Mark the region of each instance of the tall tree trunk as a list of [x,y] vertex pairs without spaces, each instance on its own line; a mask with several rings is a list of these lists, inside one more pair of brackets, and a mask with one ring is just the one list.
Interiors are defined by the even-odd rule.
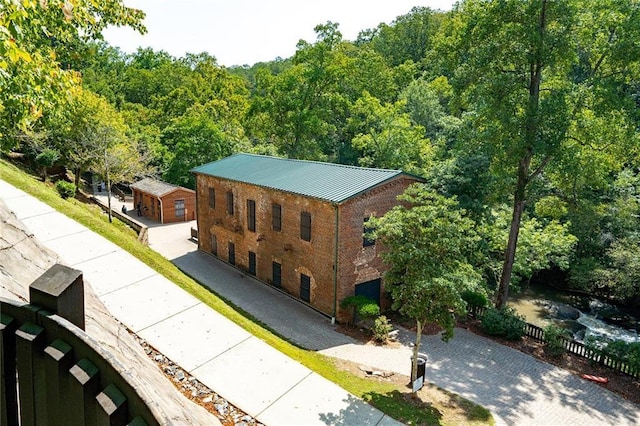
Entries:
[[521,159],[518,169],[518,178],[514,195],[514,200],[511,224],[508,239],[500,282],[495,304],[498,309],[503,308],[507,303],[514,261],[522,216],[526,199],[526,189],[528,182],[528,175],[531,158],[530,154]]
[[111,188],[111,183],[109,173],[107,169],[105,174],[106,176],[107,193],[108,197],[108,218],[110,223],[112,223],[112,217],[111,196],[112,195]]
[[75,167],[74,170],[74,183],[77,191],[78,188],[79,189],[80,180],[81,168],[79,167]]
[[[424,326],[424,322],[419,319],[416,319],[416,337],[413,349],[412,359],[411,382],[412,386],[417,378],[418,356],[420,348],[421,342],[421,338],[422,330]],[[412,396],[415,400],[417,397],[417,392],[413,392]]]
[[531,161],[534,154],[534,147],[539,136],[540,119],[539,114],[540,92],[542,77],[543,63],[542,59],[544,44],[544,35],[546,28],[546,17],[547,1],[543,0],[540,6],[539,27],[538,25],[539,38],[536,44],[532,46],[534,54],[530,67],[528,104],[526,113],[524,149],[518,165],[516,186],[515,191],[512,218],[499,287],[496,297],[496,307],[501,308],[505,306],[508,300],[509,290],[515,257],[520,226],[526,198],[527,187],[533,176],[541,172],[548,158],[544,161],[534,174],[530,176]]

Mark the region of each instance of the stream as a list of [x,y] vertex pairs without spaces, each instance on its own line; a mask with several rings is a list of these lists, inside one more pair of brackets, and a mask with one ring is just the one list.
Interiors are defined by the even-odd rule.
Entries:
[[640,317],[634,316],[621,310],[615,306],[593,298],[555,293],[547,289],[536,288],[532,287],[524,292],[513,295],[509,303],[519,314],[524,316],[527,322],[544,328],[551,323],[555,324],[571,331],[576,340],[581,341],[590,336],[601,337],[629,342],[640,342]]

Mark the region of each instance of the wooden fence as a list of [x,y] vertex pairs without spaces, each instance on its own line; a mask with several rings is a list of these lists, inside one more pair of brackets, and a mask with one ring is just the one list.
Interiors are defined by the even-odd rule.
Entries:
[[61,265],[54,265],[29,287],[30,305],[0,298],[0,368],[2,373],[0,395],[0,425],[150,425],[159,424],[152,411],[136,391],[131,378],[126,377],[125,370],[94,340],[84,333],[84,292],[81,272]]
[[[622,361],[601,352],[588,347],[580,342],[560,336],[558,338],[566,351],[573,354],[584,358],[613,370],[630,376],[636,378],[640,378],[640,370],[636,369]],[[525,327],[524,332],[526,336],[541,342],[546,342],[543,328],[525,322]],[[486,312],[486,308],[471,308],[468,315],[472,318],[480,318]]]

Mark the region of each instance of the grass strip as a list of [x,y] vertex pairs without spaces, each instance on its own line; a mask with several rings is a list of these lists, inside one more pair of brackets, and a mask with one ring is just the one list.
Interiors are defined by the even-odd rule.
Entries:
[[[43,202],[119,246],[204,303],[266,343],[358,397],[368,402],[389,416],[406,424],[417,425],[437,425],[458,424],[457,419],[451,422],[447,421],[448,406],[439,404],[420,404],[407,399],[407,389],[400,389],[392,384],[362,378],[338,368],[330,357],[297,347],[237,309],[178,269],[175,265],[155,251],[138,241],[136,233],[125,224],[114,218],[110,224],[107,215],[97,206],[86,204],[74,198],[62,199],[53,186],[49,185],[4,159],[0,159],[0,178]],[[458,397],[457,406],[467,413],[468,424],[494,424],[493,420],[489,412],[481,406]]]

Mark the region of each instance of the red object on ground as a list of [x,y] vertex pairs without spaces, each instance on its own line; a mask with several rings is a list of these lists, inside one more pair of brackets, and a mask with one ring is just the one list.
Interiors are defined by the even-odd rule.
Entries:
[[585,379],[600,383],[604,383],[604,384],[608,383],[608,378],[599,376],[588,375],[586,374],[582,374],[581,377],[585,378]]

